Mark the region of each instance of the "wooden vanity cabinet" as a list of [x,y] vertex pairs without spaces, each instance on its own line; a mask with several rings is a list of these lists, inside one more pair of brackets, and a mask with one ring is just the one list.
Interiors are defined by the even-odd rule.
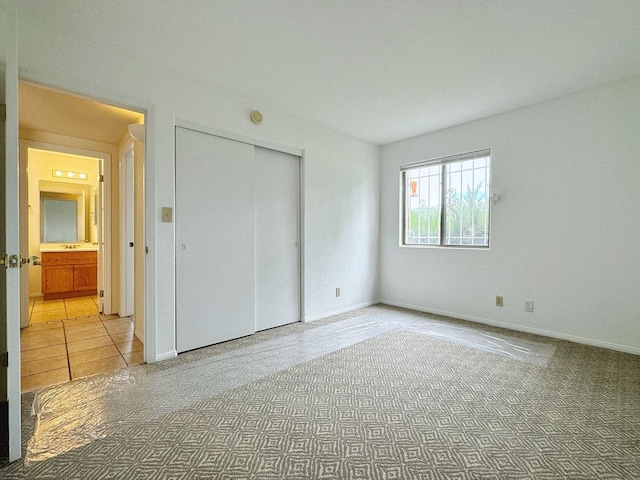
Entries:
[[41,258],[42,272],[42,291],[46,300],[65,298],[88,295],[95,295],[97,291],[97,251],[71,251],[69,252],[42,252]]

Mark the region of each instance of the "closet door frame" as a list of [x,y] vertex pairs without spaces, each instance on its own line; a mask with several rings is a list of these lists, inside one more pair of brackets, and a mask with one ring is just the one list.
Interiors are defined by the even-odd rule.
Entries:
[[[299,157],[299,206],[298,211],[299,217],[298,221],[299,229],[299,247],[298,251],[299,259],[299,299],[300,321],[304,321],[305,315],[305,203],[305,150],[297,147],[271,142],[248,136],[206,126],[177,117],[176,116],[174,124],[174,129],[181,128],[193,130],[202,133],[217,136],[222,138],[252,145],[258,147],[269,149]],[[174,237],[173,251],[177,252],[177,245]],[[174,261],[178,260],[174,256]]]

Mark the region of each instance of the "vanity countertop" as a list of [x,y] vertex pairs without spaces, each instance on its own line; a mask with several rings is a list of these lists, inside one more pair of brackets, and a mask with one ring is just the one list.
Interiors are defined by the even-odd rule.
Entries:
[[40,252],[63,252],[86,251],[98,251],[98,245],[91,243],[80,243],[44,243],[40,244]]

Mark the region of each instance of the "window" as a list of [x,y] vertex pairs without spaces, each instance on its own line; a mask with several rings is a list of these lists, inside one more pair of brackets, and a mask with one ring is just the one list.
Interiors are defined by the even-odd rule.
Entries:
[[490,150],[484,150],[400,167],[403,190],[403,222],[402,245],[427,245],[459,247],[489,247],[490,176]]

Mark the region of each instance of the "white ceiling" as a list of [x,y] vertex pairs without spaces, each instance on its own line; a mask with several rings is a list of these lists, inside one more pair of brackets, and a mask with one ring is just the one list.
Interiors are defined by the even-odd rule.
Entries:
[[536,103],[616,80],[640,75],[640,0],[189,0],[32,0],[21,5],[43,21],[79,31],[91,41],[109,45],[130,55],[144,55],[151,61],[197,79],[213,82],[307,119],[370,142],[383,144]]

